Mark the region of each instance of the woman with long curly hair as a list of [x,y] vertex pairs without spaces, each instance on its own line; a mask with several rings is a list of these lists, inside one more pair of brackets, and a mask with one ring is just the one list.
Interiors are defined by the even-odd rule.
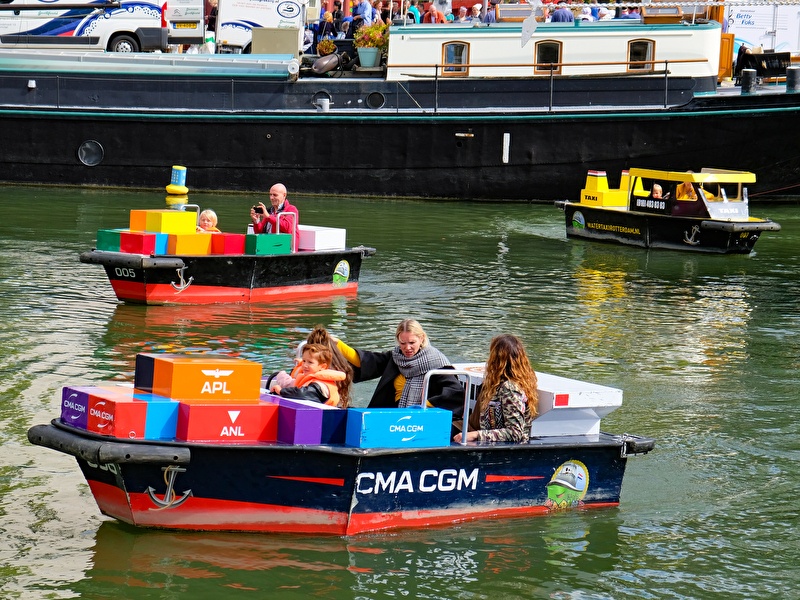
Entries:
[[[469,430],[466,435],[466,441],[508,441],[520,443],[527,442],[530,436],[531,425],[538,412],[537,377],[532,368],[523,344],[515,335],[503,334],[492,339],[482,386],[475,406],[469,420]],[[462,434],[458,433],[453,439],[457,442],[462,442]]]

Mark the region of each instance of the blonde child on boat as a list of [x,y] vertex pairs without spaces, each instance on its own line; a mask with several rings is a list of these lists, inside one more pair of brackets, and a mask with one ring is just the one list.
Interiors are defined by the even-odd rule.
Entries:
[[341,406],[343,397],[348,399],[349,389],[352,379],[347,373],[329,368],[333,360],[333,354],[330,348],[324,345],[311,343],[304,346],[302,353],[302,361],[298,369],[292,370],[295,377],[293,384],[285,388],[278,384],[271,386],[270,391],[282,397],[315,401],[332,406]]
[[220,231],[217,227],[218,219],[216,213],[210,209],[201,211],[198,217],[198,224],[196,228],[196,233],[220,233]]

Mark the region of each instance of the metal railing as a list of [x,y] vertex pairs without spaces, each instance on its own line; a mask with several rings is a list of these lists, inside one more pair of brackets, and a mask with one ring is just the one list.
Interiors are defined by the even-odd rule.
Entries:
[[[464,68],[463,79],[468,78],[468,68],[525,69],[532,72],[518,77],[529,79],[549,79],[549,94],[548,110],[552,111],[554,106],[555,86],[558,77],[573,79],[583,77],[613,76],[624,77],[651,77],[663,74],[664,86],[663,106],[668,107],[670,64],[698,64],[709,63],[708,58],[691,59],[624,61],[608,61],[569,63],[565,62],[529,63],[524,64],[516,63],[511,64],[497,63],[469,63],[457,64],[453,63],[419,64],[388,64],[387,69],[433,69],[433,74],[401,73],[408,78],[430,78],[434,84],[434,112],[439,112],[439,84],[441,80],[456,79],[461,78],[461,73],[447,73],[445,69]],[[564,75],[562,69],[573,67],[618,67],[625,66],[625,72],[609,71],[602,73],[580,73]],[[399,88],[413,101],[417,107],[422,108],[419,103],[401,82],[396,82]],[[657,65],[663,65],[663,69],[656,69]],[[399,112],[399,98],[396,106]]]

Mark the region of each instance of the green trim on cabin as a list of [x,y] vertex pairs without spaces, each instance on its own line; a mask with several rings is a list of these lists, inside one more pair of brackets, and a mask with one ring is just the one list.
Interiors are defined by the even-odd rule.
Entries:
[[307,121],[311,119],[318,121],[344,121],[397,122],[404,123],[410,121],[419,122],[424,118],[428,122],[456,122],[460,124],[485,121],[539,121],[557,119],[578,121],[614,118],[629,118],[635,114],[637,120],[650,118],[657,119],[684,117],[689,118],[704,118],[710,116],[735,116],[752,117],[754,112],[759,115],[766,114],[796,112],[800,111],[800,104],[791,106],[771,108],[707,110],[697,111],[642,111],[633,106],[629,112],[604,112],[575,114],[553,113],[515,115],[511,114],[499,115],[495,114],[477,115],[451,115],[410,113],[406,115],[394,113],[388,114],[372,114],[366,113],[343,115],[329,113],[305,112],[294,114],[239,114],[203,113],[182,114],[176,113],[116,112],[48,110],[18,110],[0,109],[0,116],[35,116],[45,118],[68,118],[81,120],[102,118],[107,119],[178,121],[227,121]]

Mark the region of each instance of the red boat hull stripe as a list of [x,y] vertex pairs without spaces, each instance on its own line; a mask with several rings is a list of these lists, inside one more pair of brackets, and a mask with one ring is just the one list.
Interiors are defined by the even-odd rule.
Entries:
[[249,302],[265,302],[275,298],[282,300],[289,300],[323,296],[342,295],[357,295],[358,282],[350,282],[339,287],[329,283],[321,284],[283,286],[251,289],[242,287],[208,286],[192,285],[179,292],[170,285],[162,284],[154,284],[146,285],[130,281],[111,279],[111,284],[118,300],[157,304],[199,304]]
[[[117,487],[91,480],[89,484],[102,513],[137,526],[198,530],[229,530],[261,532],[351,535],[387,529],[425,527],[479,519],[547,514],[550,510],[546,506],[496,507],[479,508],[474,506],[460,506],[456,508],[437,510],[421,510],[387,513],[351,514],[287,506],[189,497],[177,506],[159,507],[147,493],[131,493],[127,495]],[[592,503],[584,508],[614,507],[619,503]],[[130,499],[130,507],[125,500]]]

